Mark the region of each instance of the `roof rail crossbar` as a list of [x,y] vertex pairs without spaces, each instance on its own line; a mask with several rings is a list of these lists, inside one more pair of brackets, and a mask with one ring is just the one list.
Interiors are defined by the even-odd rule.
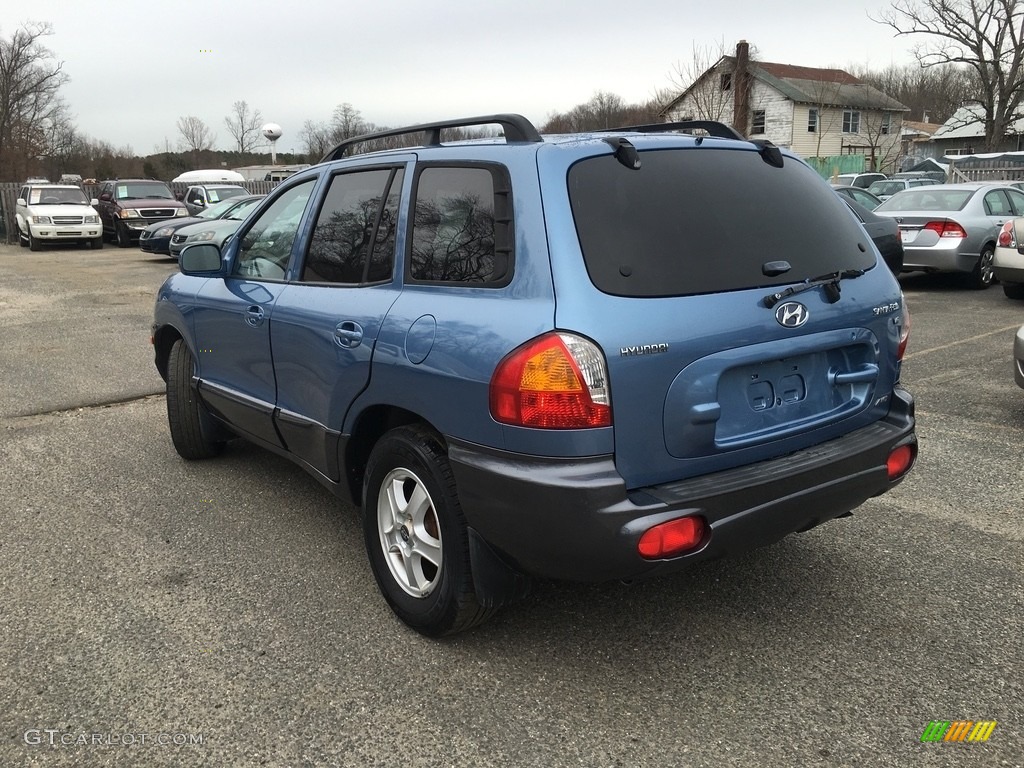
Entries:
[[402,128],[384,130],[360,135],[345,140],[324,155],[320,162],[332,161],[344,157],[352,146],[377,139],[419,133],[425,133],[424,146],[436,146],[441,144],[440,135],[442,129],[496,124],[502,127],[507,142],[539,142],[543,140],[534,125],[526,118],[519,114],[503,113],[419,124]]
[[701,130],[705,131],[711,136],[717,138],[735,139],[743,141],[747,140],[743,135],[736,131],[733,127],[719,121],[701,120],[690,120],[686,121],[638,125],[609,129],[602,129],[596,132],[625,132],[648,133]]

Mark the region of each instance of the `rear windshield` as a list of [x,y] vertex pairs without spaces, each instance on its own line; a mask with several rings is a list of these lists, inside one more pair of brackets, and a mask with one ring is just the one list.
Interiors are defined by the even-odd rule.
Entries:
[[890,196],[907,188],[907,182],[901,181],[880,181],[872,183],[867,190],[877,196],[885,195]]
[[961,210],[973,194],[974,190],[955,189],[951,190],[936,185],[910,189],[883,202],[875,211],[950,211]]
[[[706,147],[641,152],[642,168],[630,170],[609,154],[577,162],[568,173],[569,195],[585,263],[592,282],[599,290],[614,295],[648,297],[688,295],[788,284],[848,269],[866,269],[874,265],[874,254],[867,237],[845,203],[809,167],[788,157],[782,169],[770,165],[751,150],[725,150]],[[771,261],[787,261],[792,269],[780,276],[768,277],[762,273],[762,266]]]

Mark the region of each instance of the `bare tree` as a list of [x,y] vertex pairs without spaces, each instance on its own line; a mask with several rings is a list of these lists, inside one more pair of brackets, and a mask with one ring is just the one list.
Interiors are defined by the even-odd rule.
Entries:
[[339,105],[335,108],[332,118],[331,129],[331,141],[338,143],[344,140],[367,132],[373,127],[364,121],[359,110],[354,108],[351,104],[346,102]]
[[954,114],[961,105],[973,98],[976,90],[970,69],[961,64],[946,64],[923,67],[916,62],[903,65],[892,65],[881,70],[871,70],[866,68],[854,68],[850,70],[853,75],[910,108],[905,119],[924,121],[941,124]]
[[42,45],[41,39],[52,34],[52,26],[44,23],[28,23],[13,33],[9,40],[0,38],[0,170],[1,175],[15,179],[27,168],[28,161],[43,156],[47,153],[46,133],[58,122],[68,123],[70,118],[59,96],[60,89],[69,79],[63,71],[63,62],[54,61],[52,52]]
[[599,90],[591,99],[584,103],[577,105],[565,113],[555,113],[549,116],[541,130],[545,133],[561,133],[586,131],[640,124],[660,122],[659,112],[660,102],[650,101],[644,104],[628,104],[618,95]]
[[668,88],[658,92],[658,96],[666,107],[682,94],[686,93],[686,98],[677,109],[668,110],[668,117],[673,120],[686,119],[709,120],[731,122],[734,105],[734,98],[731,67],[719,71],[716,67],[727,54],[724,38],[716,43],[704,45],[693,44],[691,57],[686,61],[677,61],[668,77],[670,84]]
[[243,153],[253,152],[260,138],[260,129],[263,123],[261,112],[257,109],[251,111],[245,100],[233,102],[231,115],[225,117],[224,121],[229,133],[234,140],[238,152]]
[[970,68],[976,83],[976,96],[983,114],[985,151],[997,148],[1021,114],[1021,107],[1024,96],[1024,0],[895,0],[891,11],[883,13],[878,21],[892,27],[899,36],[919,36],[925,40],[914,47],[913,53],[923,68],[946,64],[959,64]]
[[202,120],[194,116],[180,117],[177,122],[177,128],[182,137],[182,144],[185,150],[198,152],[211,149],[216,139],[216,134],[212,134],[209,128]]
[[325,155],[337,142],[332,141],[330,127],[322,123],[318,123],[311,120],[305,120],[300,133],[300,138],[303,143],[306,154],[311,162],[315,162]]

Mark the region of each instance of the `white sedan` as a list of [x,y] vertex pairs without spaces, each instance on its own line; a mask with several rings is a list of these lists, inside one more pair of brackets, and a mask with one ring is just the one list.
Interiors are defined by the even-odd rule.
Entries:
[[1005,221],[999,232],[993,259],[993,269],[995,277],[1002,283],[1005,295],[1012,299],[1024,299],[1024,218],[1016,218]]

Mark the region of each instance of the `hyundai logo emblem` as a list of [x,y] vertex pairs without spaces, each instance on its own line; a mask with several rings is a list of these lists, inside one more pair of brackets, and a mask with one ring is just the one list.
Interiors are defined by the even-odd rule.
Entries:
[[798,302],[787,302],[779,305],[776,309],[775,316],[778,322],[783,326],[789,328],[796,328],[805,324],[809,316],[809,311],[804,305]]

